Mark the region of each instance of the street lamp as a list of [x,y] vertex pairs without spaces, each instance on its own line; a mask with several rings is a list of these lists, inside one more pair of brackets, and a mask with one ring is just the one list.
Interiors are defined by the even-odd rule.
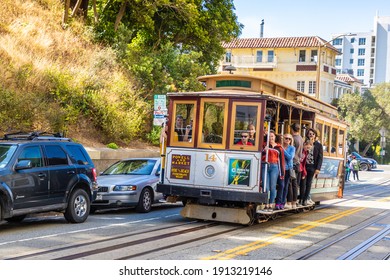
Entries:
[[321,51],[322,47],[326,47],[327,44],[341,37],[351,36],[355,36],[358,34],[347,33],[349,34],[343,34],[339,35],[328,41],[320,45],[319,45],[318,49],[317,60],[316,87],[316,96],[314,96],[318,99],[320,99],[320,91],[321,73],[321,56],[322,58]]

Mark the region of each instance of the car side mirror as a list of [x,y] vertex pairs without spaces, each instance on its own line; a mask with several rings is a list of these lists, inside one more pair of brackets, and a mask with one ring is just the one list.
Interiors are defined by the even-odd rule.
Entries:
[[19,170],[28,169],[32,168],[32,165],[31,160],[22,160],[18,162],[15,167],[15,170]]

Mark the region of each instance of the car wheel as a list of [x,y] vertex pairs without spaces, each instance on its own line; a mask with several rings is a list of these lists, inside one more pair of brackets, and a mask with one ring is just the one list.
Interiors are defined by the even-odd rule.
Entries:
[[75,189],[71,194],[70,199],[69,199],[67,208],[64,215],[66,220],[69,222],[74,223],[80,223],[84,222],[87,218],[89,214],[90,208],[90,200],[88,195],[85,190],[81,189]]
[[146,213],[151,211],[152,203],[152,193],[150,189],[145,187],[141,193],[138,204],[136,207],[136,211],[142,213]]
[[19,215],[21,216],[16,216],[4,219],[7,221],[11,223],[17,223],[23,221],[27,215]]
[[365,171],[369,170],[369,166],[365,163],[361,163],[360,165],[360,169],[361,171]]

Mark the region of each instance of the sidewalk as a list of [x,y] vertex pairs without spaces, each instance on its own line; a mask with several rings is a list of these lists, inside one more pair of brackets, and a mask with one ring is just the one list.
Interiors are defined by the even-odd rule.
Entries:
[[376,169],[369,171],[359,171],[358,175],[360,180],[358,181],[353,179],[353,174],[351,171],[350,177],[350,181],[345,182],[347,186],[358,184],[374,183],[377,181],[382,181],[386,174],[390,174],[390,166],[388,165],[378,165],[377,169]]

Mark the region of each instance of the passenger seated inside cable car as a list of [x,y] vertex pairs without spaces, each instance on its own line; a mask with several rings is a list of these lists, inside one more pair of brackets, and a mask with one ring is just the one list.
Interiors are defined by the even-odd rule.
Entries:
[[248,139],[248,141],[254,145],[255,143],[256,132],[255,125],[251,123],[252,124],[249,124],[247,128],[249,136]]
[[241,139],[235,144],[239,145],[248,146],[253,146],[252,142],[249,141],[249,132],[245,132],[245,131],[241,133]]

